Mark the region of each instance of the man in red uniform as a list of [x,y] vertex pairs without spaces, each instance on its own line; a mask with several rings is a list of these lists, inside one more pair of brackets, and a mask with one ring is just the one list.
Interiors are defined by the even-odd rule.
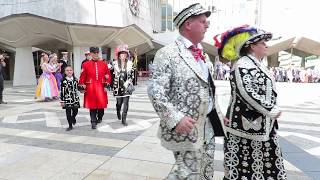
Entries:
[[92,60],[85,62],[82,66],[82,71],[80,76],[79,85],[82,86],[85,91],[84,96],[84,107],[90,109],[91,127],[92,129],[96,129],[97,123],[100,123],[104,114],[104,108],[106,108],[108,103],[107,91],[105,87],[111,82],[111,75],[107,65],[105,64],[99,56],[99,47],[90,47],[90,52],[92,56]]

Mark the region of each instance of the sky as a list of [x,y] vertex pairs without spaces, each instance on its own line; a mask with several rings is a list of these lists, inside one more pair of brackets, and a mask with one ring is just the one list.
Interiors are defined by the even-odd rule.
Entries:
[[303,36],[314,39],[320,41],[320,25],[319,18],[320,2],[317,0],[262,0],[262,13],[261,26],[264,28],[279,34],[280,35],[286,37],[299,36]]
[[[273,32],[275,36],[288,37],[298,36],[299,37],[304,36],[316,40],[320,42],[320,19],[319,21],[320,4],[320,0],[261,0],[261,22],[260,27],[268,31]],[[208,4],[214,4],[217,8],[220,14],[214,14],[211,20],[211,25],[217,26],[210,28],[209,37],[216,33],[225,31],[231,27],[238,26],[244,24],[253,24],[255,20],[254,9],[255,11],[255,4],[253,4],[259,0],[186,0],[168,0],[170,4],[174,2],[176,11],[193,3],[200,2],[204,7]]]

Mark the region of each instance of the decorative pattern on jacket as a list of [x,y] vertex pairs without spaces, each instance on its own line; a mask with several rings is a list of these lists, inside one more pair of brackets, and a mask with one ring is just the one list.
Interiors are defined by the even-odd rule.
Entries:
[[69,80],[65,77],[64,77],[61,82],[60,100],[65,103],[65,107],[63,108],[79,108],[80,106],[80,102],[78,90],[78,83],[77,79],[73,78],[73,80]]
[[269,135],[273,129],[276,115],[280,112],[279,108],[276,104],[277,92],[276,94],[275,84],[273,77],[265,66],[252,56],[248,55],[240,58],[234,65],[230,75],[231,93],[231,102],[228,108],[227,117],[231,120],[225,127],[227,131],[238,136],[254,140],[265,141],[269,140]]
[[[211,137],[204,137],[206,124],[210,122],[206,118],[208,112],[209,98],[209,88],[208,78],[204,76],[199,66],[192,55],[191,51],[186,47],[182,39],[178,38],[175,42],[160,49],[156,54],[153,65],[151,67],[151,73],[150,83],[148,87],[148,94],[154,108],[160,118],[160,126],[158,134],[161,140],[162,145],[168,149],[173,151],[198,149],[202,147],[204,141]],[[191,133],[187,134],[178,134],[174,129],[177,124],[184,116],[189,116],[197,121]],[[211,76],[213,75],[213,66],[208,57],[206,60]],[[212,134],[213,131],[211,127],[208,131]]]
[[113,91],[113,95],[117,97],[131,96],[132,92],[130,93],[125,89],[128,87],[129,83],[132,83],[134,74],[133,66],[132,62],[128,60],[125,69],[120,70],[122,69],[119,66],[119,61],[117,60],[116,62],[115,60],[113,64],[114,70],[113,74],[114,72]]

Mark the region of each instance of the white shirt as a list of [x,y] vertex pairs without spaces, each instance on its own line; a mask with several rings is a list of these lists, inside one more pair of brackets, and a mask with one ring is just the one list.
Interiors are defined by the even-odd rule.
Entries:
[[70,77],[66,76],[66,79],[69,81],[73,81],[73,77]]

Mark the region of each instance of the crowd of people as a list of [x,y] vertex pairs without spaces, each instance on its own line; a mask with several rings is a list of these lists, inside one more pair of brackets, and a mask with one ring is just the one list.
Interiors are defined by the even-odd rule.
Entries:
[[308,69],[303,68],[289,67],[291,68],[275,67],[271,67],[270,70],[273,74],[276,81],[279,82],[287,82],[306,83],[319,83],[320,81],[320,71],[319,69],[311,68],[306,68]]
[[221,61],[217,60],[216,59],[215,65],[215,69],[214,74],[215,80],[229,80],[231,68],[231,64],[230,62],[226,63],[222,63]]
[[[318,69],[312,68],[292,67],[287,68],[281,67],[272,67],[269,69],[273,75],[274,79],[275,78],[276,82],[286,82],[305,83],[320,83],[320,70]],[[229,80],[230,76],[231,67],[231,63],[230,62],[226,63],[222,63],[222,62],[217,60],[215,63],[215,69],[214,76],[215,80]]]
[[84,92],[83,107],[89,109],[90,115],[91,128],[96,130],[97,124],[101,123],[104,115],[104,109],[107,108],[108,102],[108,91],[112,92],[117,101],[116,107],[117,111],[117,116],[124,126],[128,125],[126,120],[129,106],[129,99],[134,90],[134,87],[137,83],[136,65],[138,60],[136,52],[131,54],[127,45],[121,45],[116,48],[115,59],[111,61],[105,60],[99,57],[99,47],[90,47],[90,51],[85,52],[86,59],[82,61],[81,68],[81,73],[79,79],[74,75],[73,68],[69,65],[68,56],[68,52],[62,52],[62,58],[58,61],[58,56],[54,53],[49,53],[44,51],[41,55],[41,65],[42,73],[38,81],[35,94],[36,99],[47,102],[60,99],[61,107],[66,110],[66,118],[69,125],[66,130],[69,131],[73,129],[76,122],[76,116],[80,107],[80,99],[79,92]]
[[[129,105],[129,99],[135,89],[134,86],[137,85],[137,66],[138,60],[137,55],[137,51],[131,52],[128,49],[128,45],[123,44],[118,46],[115,50],[115,59],[111,60],[106,60],[99,57],[99,47],[90,47],[90,51],[85,52],[86,59],[81,62],[81,73],[79,79],[75,77],[73,69],[68,60],[68,52],[62,52],[62,58],[58,60],[57,54],[45,51],[41,52],[40,65],[42,73],[38,80],[35,92],[35,99],[41,102],[60,100],[61,107],[66,110],[66,116],[69,126],[66,130],[71,131],[76,122],[76,116],[80,107],[80,101],[79,92],[84,93],[83,106],[90,110],[91,129],[96,129],[98,123],[102,122],[104,111],[108,103],[108,91],[112,92],[117,101],[116,107],[117,111],[117,116],[124,126],[128,125],[127,120],[127,116]],[[4,71],[6,54],[0,54],[0,104],[8,104],[3,100],[4,80]]]

